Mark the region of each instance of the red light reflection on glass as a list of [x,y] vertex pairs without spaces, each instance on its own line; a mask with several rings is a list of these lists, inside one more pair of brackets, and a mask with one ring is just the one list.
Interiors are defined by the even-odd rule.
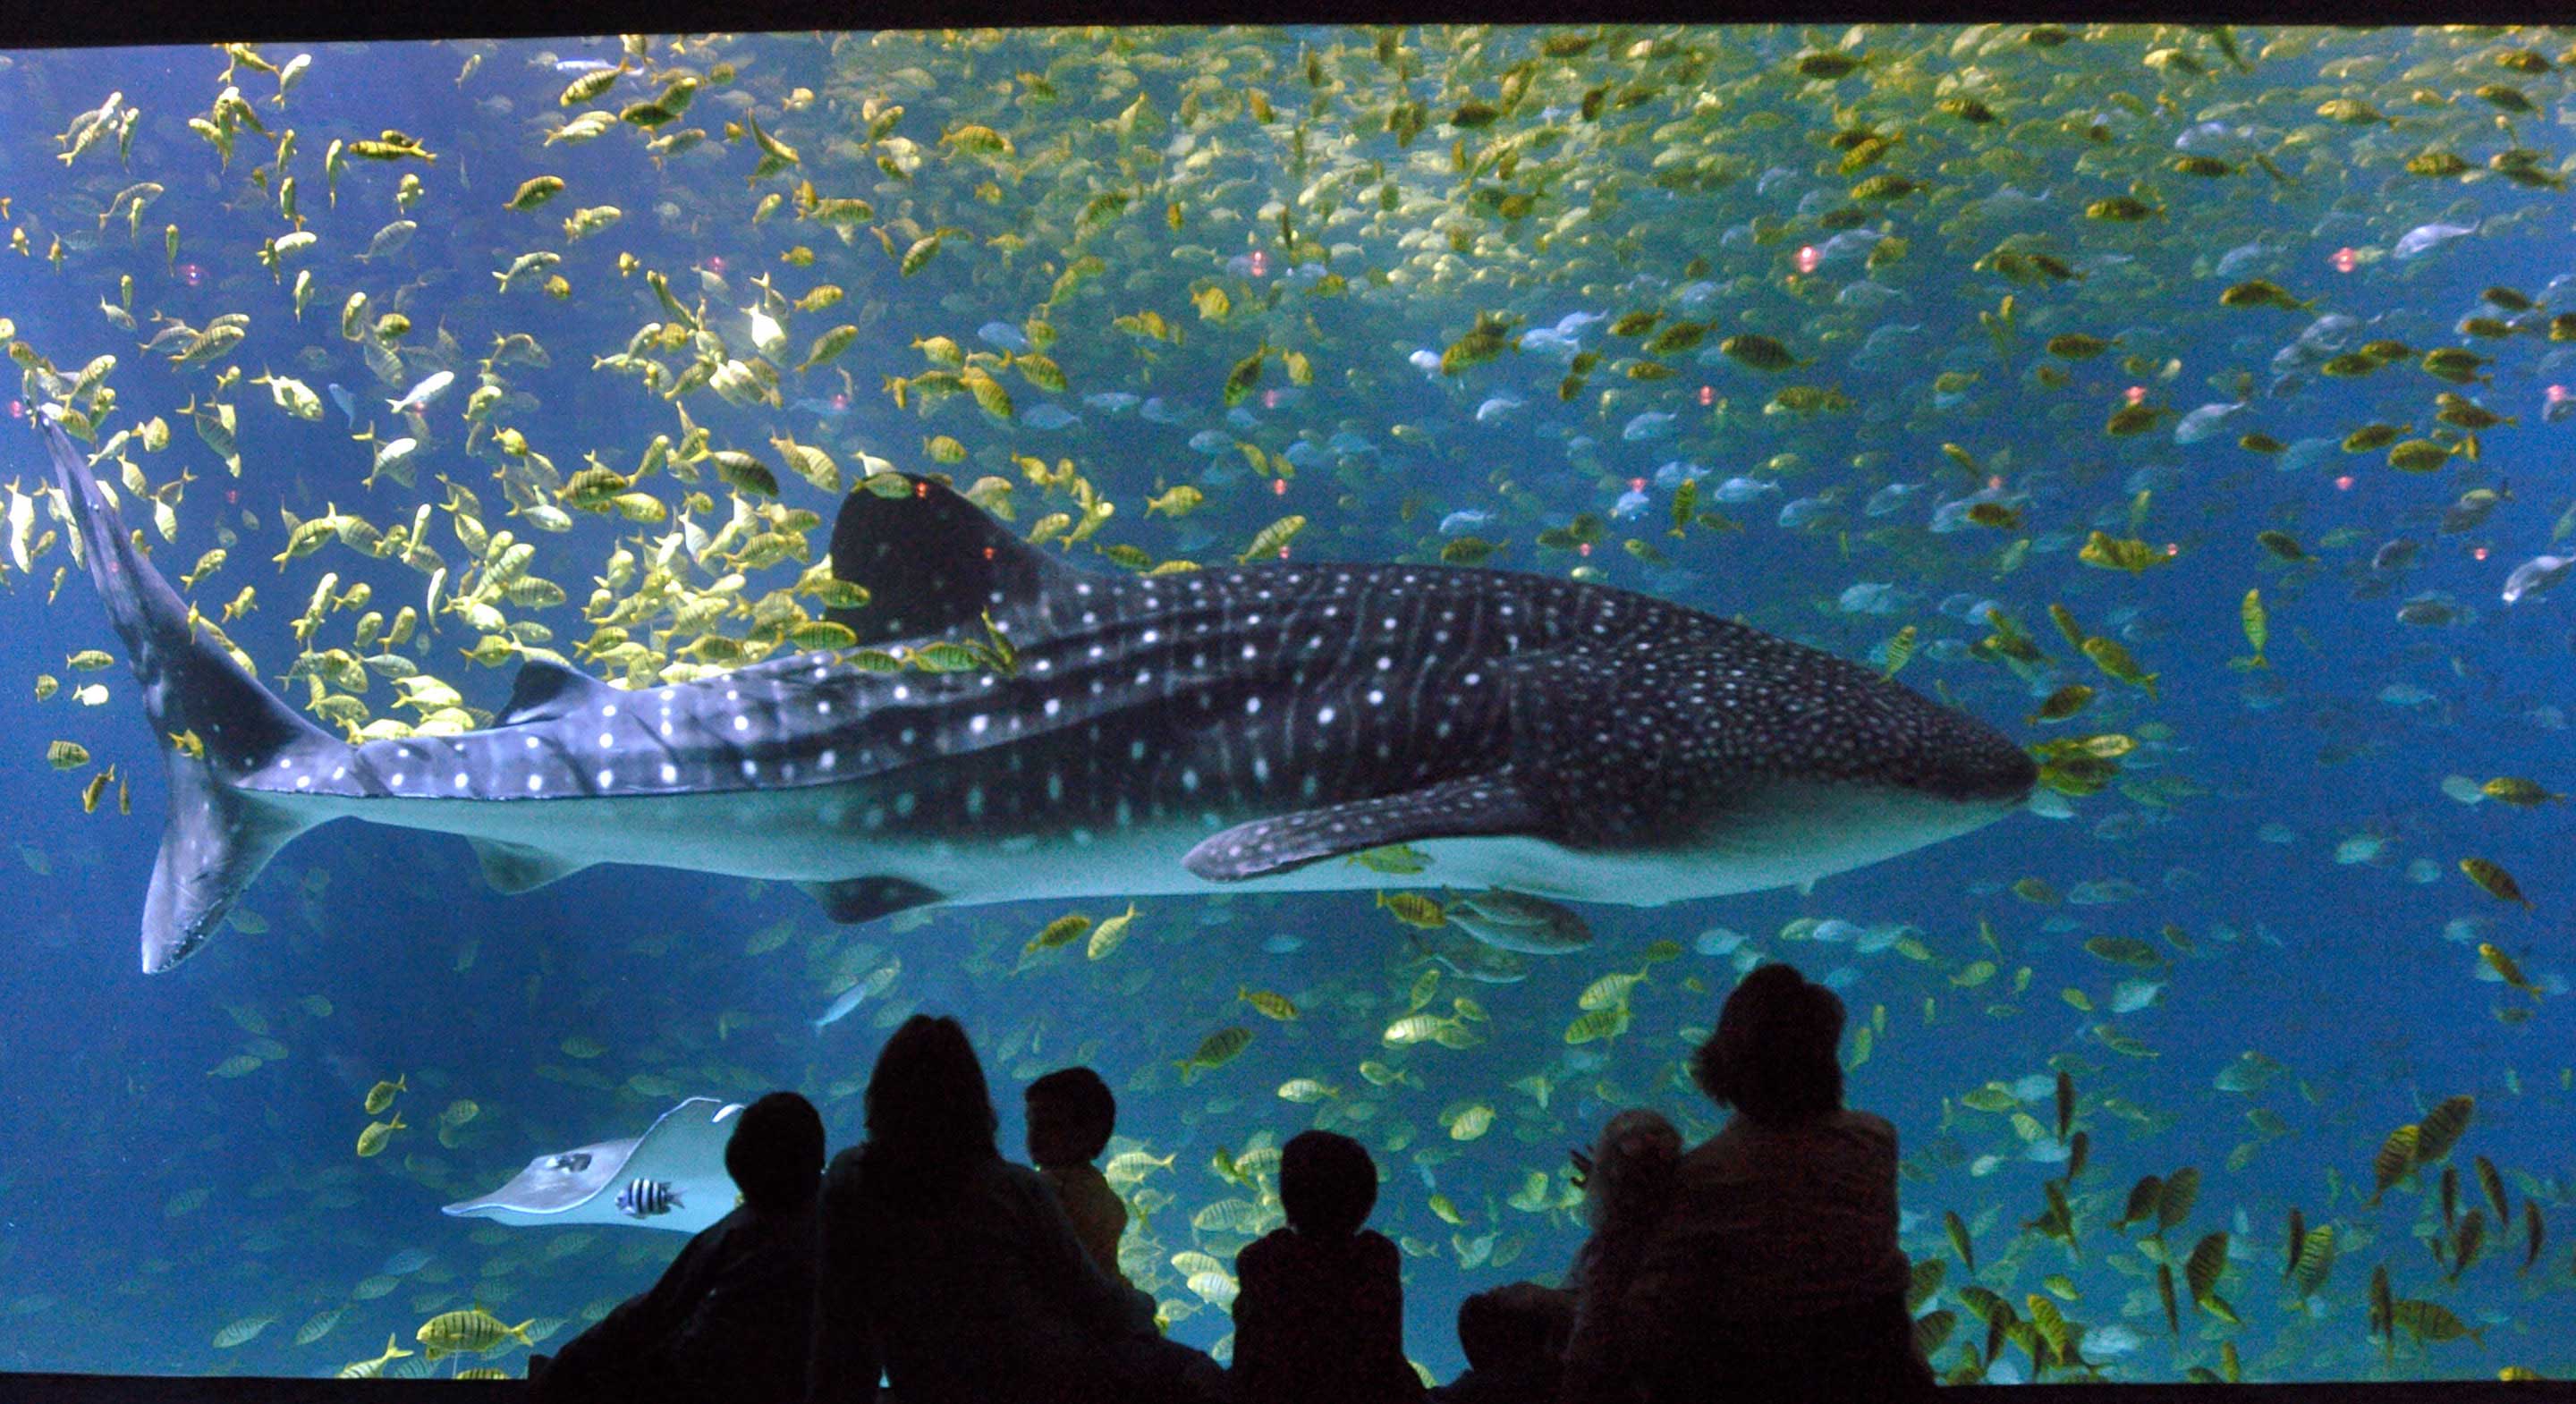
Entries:
[[1269,261],[1265,250],[1255,249],[1248,255],[1248,271],[1251,276],[1257,278],[1266,277]]
[[2340,475],[2333,480],[2334,487],[2339,491],[2350,491],[2355,481],[2352,475],[2346,475]]
[[1812,274],[1821,263],[1822,255],[1820,249],[1813,245],[1803,245],[1796,251],[1795,264],[1800,274]]
[[206,277],[206,271],[201,265],[191,262],[178,265],[174,271],[181,282],[185,285],[192,288],[202,285]]
[[2490,548],[2483,546],[2473,548],[2472,554],[2475,561],[2484,562],[2488,557]]
[[2334,252],[2330,257],[2329,262],[2336,271],[2343,273],[2349,273],[2355,270],[2359,262],[2357,251],[2350,247],[2343,247]]
[[1698,389],[1698,403],[1705,408],[1713,405],[1714,397],[1713,386],[1703,385]]
[[1262,397],[1262,404],[1264,409],[1276,409],[1280,401],[1280,392],[1275,388],[1263,390]]
[[1592,544],[1588,542],[1578,543],[1578,555],[1588,558],[1592,551]]
[[2126,403],[2133,406],[2141,403],[2148,393],[2146,387],[2133,385],[2125,389],[2123,393]]
[[1285,496],[1288,489],[1287,481],[1283,478],[1273,480],[1273,491],[1275,496]]

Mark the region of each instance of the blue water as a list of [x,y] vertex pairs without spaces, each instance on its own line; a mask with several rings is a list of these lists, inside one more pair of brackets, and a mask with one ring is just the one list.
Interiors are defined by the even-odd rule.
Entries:
[[[1475,1048],[1383,1044],[1426,965],[1366,896],[1145,899],[1119,952],[1020,954],[1067,902],[987,906],[840,930],[789,887],[621,865],[501,898],[453,841],[341,824],[294,843],[202,954],[147,978],[133,947],[164,791],[131,677],[65,663],[115,640],[61,543],[1,570],[0,817],[14,900],[0,960],[0,1367],[323,1375],[474,1301],[558,1339],[652,1280],[681,1238],[640,1228],[520,1229],[440,1216],[546,1151],[637,1133],[681,1097],[803,1090],[846,1144],[883,1033],[913,1011],[957,1012],[978,1036],[1015,1149],[1022,1081],[1069,1062],[1099,1067],[1122,1100],[1118,1149],[1174,1158],[1133,1185],[1128,1263],[1188,1342],[1221,1349],[1227,1317],[1170,1259],[1246,1241],[1190,1222],[1211,1203],[1276,1198],[1210,1167],[1315,1124],[1358,1135],[1387,1174],[1373,1223],[1405,1245],[1409,1352],[1445,1379],[1466,1292],[1564,1269],[1582,1232],[1563,1202],[1564,1151],[1628,1104],[1714,1129],[1681,1065],[1744,964],[1787,959],[1844,994],[1851,1100],[1899,1126],[1908,1251],[1948,1262],[1939,1370],[1973,1377],[1984,1346],[1943,1214],[1972,1230],[1978,1283],[2015,1307],[2049,1293],[2104,1377],[2286,1379],[2573,1372],[2563,805],[2460,799],[2496,776],[2570,789],[2565,600],[2499,597],[2515,565],[2569,547],[2558,316],[2576,297],[2554,139],[2571,109],[2557,40],[2500,33],[2234,31],[2246,73],[2203,31],[2109,28],[2050,49],[2005,26],[1971,31],[1635,30],[1550,58],[1546,31],[1401,31],[1392,65],[1356,30],[661,40],[606,97],[567,109],[540,53],[616,59],[614,42],[320,46],[292,92],[247,65],[231,81],[291,151],[244,127],[228,164],[185,120],[213,112],[227,58],[209,49],[0,54],[0,196],[26,256],[0,256],[0,304],[21,366],[116,356],[101,439],[160,416],[169,446],[125,451],[155,490],[189,476],[155,561],[174,578],[229,533],[229,560],[190,593],[210,615],[254,584],[259,608],[228,628],[276,685],[302,646],[290,628],[326,571],[376,598],[326,617],[314,646],[348,646],[359,615],[423,602],[424,575],[334,544],[280,568],[281,514],[357,513],[387,530],[464,483],[573,598],[507,614],[581,643],[583,600],[628,526],[580,513],[563,533],[509,517],[491,428],[513,426],[564,475],[684,432],[672,403],[594,362],[664,317],[648,269],[750,358],[743,307],[837,283],[840,305],[786,314],[786,369],[830,326],[860,329],[833,367],[782,372],[778,407],[687,394],[689,421],[781,468],[776,435],[913,470],[1018,481],[1020,530],[1052,510],[1011,455],[1070,461],[1119,510],[1072,558],[1103,544],[1216,563],[1294,512],[1294,559],[1432,561],[1461,510],[1504,568],[1606,579],[1873,662],[1911,626],[1904,680],[2027,740],[2129,736],[2109,785],[1814,887],[1657,908],[1585,907],[1598,942],[1504,987],[1440,980],[1491,1015]],[[913,342],[1049,322],[1066,394],[999,370],[1018,418],[894,403],[883,382],[929,368]],[[2189,1165],[2204,1178],[2170,1256],[2224,1233],[2231,1323],[2184,1297],[2169,1331],[2143,1227],[2111,1228],[2139,1177]],[[1704,343],[1655,359],[1599,322],[1572,331],[1601,361],[1569,399],[1547,337],[1449,376],[1417,368],[1494,311],[1525,332],[1643,310],[1712,324]],[[408,432],[381,406],[435,368],[456,372],[406,486],[378,480],[338,409],[295,419],[252,376],[348,386],[381,439]],[[2425,474],[2334,445],[2375,420],[2466,448],[2435,416],[2442,390],[2514,418]],[[639,127],[543,145],[574,112],[644,103],[684,71],[707,81],[677,121],[708,139],[658,161]],[[2458,1147],[2370,1202],[2382,1140],[2451,1095],[2476,1099]],[[2091,1153],[2070,1188],[2075,1248],[2023,1228],[2045,1210],[2062,1069]],[[2409,352],[2365,377],[2276,359],[2324,314]],[[337,324],[352,291],[412,319],[398,383],[381,383]],[[1568,1045],[1581,992],[1678,941],[1633,993],[1624,1035]],[[2481,1339],[2376,1338],[2366,1288],[2384,1265],[2394,1298],[2438,1304]],[[414,661],[492,709],[511,674],[462,659],[477,630],[450,616]],[[248,339],[202,366],[138,351],[162,314],[194,325],[247,312]],[[534,335],[551,363],[494,366],[510,398],[467,444],[476,364],[507,333]],[[2333,1269],[2304,1301],[2283,1285],[2289,1212],[2337,1235]],[[2158,675],[2154,695],[2096,669],[2050,623],[2052,603]],[[2474,1263],[2448,1270],[2485,1158],[2509,1199]],[[330,199],[325,149],[394,128],[440,159],[348,163]],[[129,151],[54,138],[116,91],[136,112]],[[49,389],[24,376],[0,483],[47,480],[26,415]],[[360,1158],[367,1088],[402,1073],[405,1130]],[[801,180],[874,207],[847,240],[796,213]],[[180,411],[213,396],[238,407],[238,479]],[[423,182],[409,247],[361,262],[407,171]],[[1671,536],[1673,461],[1707,470],[1698,505],[1730,519]],[[897,956],[902,973],[846,1021],[809,1027],[839,988]],[[1309,358],[1311,386],[1274,357],[1230,419],[1226,373],[1261,345]],[[1810,365],[1766,373],[1713,349],[1739,332],[1773,336]],[[492,278],[533,248],[560,251],[568,298]],[[316,244],[269,271],[283,173]],[[1176,1067],[1214,1030],[1243,1025],[1250,1048],[1184,1085]],[[1991,600],[2045,657],[2016,667],[1979,648]],[[1937,532],[1935,511],[1992,484],[2017,515]],[[2169,557],[2139,573],[2079,561],[2094,529]],[[1906,250],[1872,271],[1829,224],[1843,208]],[[1826,138],[1864,124],[1901,140],[1846,174]],[[2314,307],[2222,307],[2221,290],[2259,277]],[[2056,256],[2079,278],[2005,277],[1997,247]],[[1842,47],[1867,62],[1838,80],[1800,77],[1801,49]],[[2469,385],[2418,368],[2444,345],[2492,359]],[[1847,410],[1764,412],[1789,385],[1838,389]],[[759,179],[745,110],[801,160]],[[2099,690],[2073,721],[2024,720],[2067,683]],[[2461,859],[2500,864],[2533,906],[2481,891]],[[2178,443],[2178,415],[2243,400],[2215,434]],[[2132,395],[2173,414],[2135,435],[2104,423]],[[1538,543],[1589,512],[1607,523],[1587,552]],[[2252,669],[2239,606],[2257,590],[2269,665]],[[1186,481],[1206,502],[1176,522],[1144,502]],[[108,202],[141,180],[164,186],[133,227]],[[830,518],[833,500],[782,470],[785,502]],[[502,205],[541,174],[568,188],[530,213]],[[560,222],[597,204],[624,218],[575,242]],[[1182,332],[1177,345],[1112,325],[1148,309]],[[1295,1022],[1255,1014],[1240,985],[1293,998]],[[2047,353],[2066,332],[2117,340],[2090,360]],[[1881,171],[1927,184],[1894,199],[1851,194]],[[2391,251],[2429,224],[2465,231],[2416,258]],[[1162,398],[1155,415],[1082,403],[1106,390]],[[942,136],[971,122],[1009,138],[1007,156]],[[2032,1378],[2031,1353],[2008,1343],[1985,1377]],[[1401,148],[1387,116],[1419,100],[1428,126]],[[2462,156],[2468,175],[2403,170],[2432,148]],[[1274,1095],[1297,1076],[1339,1089],[1313,1106]],[[2123,193],[2153,209],[2135,222],[2086,214]],[[2100,936],[2143,942],[2136,966],[2086,950]],[[1444,1129],[1473,1103],[1497,1114],[1473,1140]],[[940,228],[942,246],[907,277],[897,257]],[[2144,1008],[2111,1012],[2131,980],[2163,986]],[[1924,486],[1883,516],[1865,505],[1892,483]],[[1991,124],[1934,106],[1957,92],[1985,102]],[[2178,149],[2222,160],[2221,176],[2172,169]],[[2489,166],[2518,140],[2534,184]],[[1297,465],[1254,474],[1237,441]],[[2527,1269],[2526,1202],[2548,1229]],[[1718,502],[1736,476],[1779,490]],[[463,562],[443,511],[428,538]],[[49,741],[93,757],[58,773]]]

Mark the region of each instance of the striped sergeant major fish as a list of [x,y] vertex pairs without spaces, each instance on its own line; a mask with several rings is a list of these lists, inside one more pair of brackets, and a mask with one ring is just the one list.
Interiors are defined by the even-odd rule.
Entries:
[[640,1219],[667,1214],[673,1207],[682,1204],[680,1196],[668,1182],[639,1178],[630,1182],[619,1194],[615,1204],[621,1213]]

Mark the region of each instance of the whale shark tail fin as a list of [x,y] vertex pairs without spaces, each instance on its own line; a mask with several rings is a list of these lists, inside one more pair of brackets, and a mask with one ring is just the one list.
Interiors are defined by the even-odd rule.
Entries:
[[971,633],[980,639],[986,611],[1001,624],[1057,587],[1069,588],[1085,575],[1006,530],[980,507],[941,482],[908,474],[882,473],[846,497],[835,523],[831,551],[832,575],[868,591],[867,605],[829,611],[826,617],[855,631],[861,644],[876,645],[906,639]]
[[85,459],[49,412],[35,415],[77,534],[77,544],[135,674],[168,774],[168,814],[143,920],[140,958],[147,974],[167,970],[200,947],[272,855],[311,822],[272,798],[235,787],[240,779],[264,769],[293,765],[306,774],[348,748],[289,709],[218,644],[212,624],[198,619],[121,528]]

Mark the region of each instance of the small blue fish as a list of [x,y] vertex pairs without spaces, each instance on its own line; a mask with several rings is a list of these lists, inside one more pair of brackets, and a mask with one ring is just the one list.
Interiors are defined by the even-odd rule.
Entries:
[[1866,503],[1864,509],[1866,516],[1883,517],[1903,509],[1908,502],[1928,485],[1920,483],[1910,484],[1900,482],[1887,484],[1876,491]]
[[1186,413],[1173,407],[1161,396],[1145,398],[1139,409],[1140,416],[1150,422],[1169,425],[1179,425],[1188,422]]
[[2411,230],[2399,239],[2391,251],[2392,258],[2397,261],[2408,261],[2437,249],[2449,242],[2476,233],[2474,227],[2439,223],[2428,223]]
[[1101,391],[1084,394],[1080,400],[1086,407],[1112,414],[1120,413],[1139,404],[1139,397],[1131,393],[1120,391]]
[[1670,436],[1676,416],[1666,412],[1644,411],[1632,417],[1622,429],[1621,437],[1624,441],[1635,442]]
[[635,1179],[620,1192],[615,1205],[620,1212],[639,1219],[665,1214],[682,1203],[679,1195],[669,1183],[651,1179]]
[[1043,402],[1020,415],[1021,422],[1031,428],[1046,431],[1058,430],[1081,423],[1080,418],[1058,405]]
[[349,425],[355,428],[356,399],[346,387],[337,383],[327,383],[326,390],[336,406],[341,409]]
[[979,328],[976,334],[979,339],[990,345],[1015,353],[1027,352],[1031,345],[1028,337],[1022,330],[1007,323],[996,320],[987,322]]

